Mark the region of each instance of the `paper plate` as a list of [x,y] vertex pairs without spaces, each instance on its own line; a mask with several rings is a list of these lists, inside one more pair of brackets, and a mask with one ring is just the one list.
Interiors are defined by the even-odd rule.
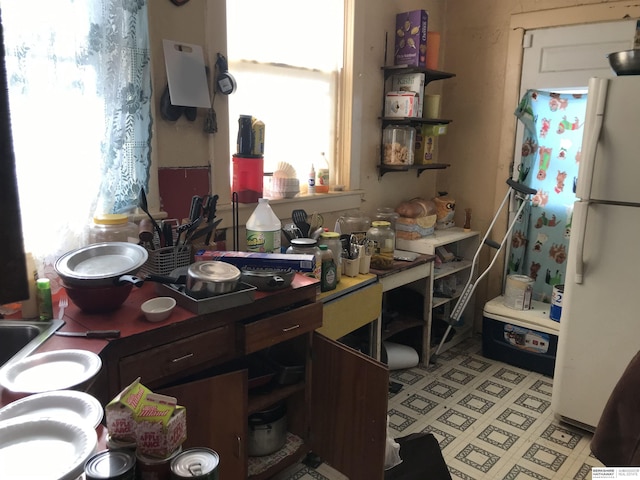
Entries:
[[0,421],[8,420],[28,415],[38,418],[47,418],[67,421],[71,423],[85,422],[94,428],[98,427],[103,417],[104,411],[100,402],[93,396],[83,392],[67,390],[47,392],[32,395],[11,403],[0,410]]
[[100,357],[94,353],[84,350],[76,350],[68,349],[41,353],[29,356],[7,367],[0,370],[0,385],[13,392],[24,393],[38,393],[56,390],[62,390],[79,385],[88,380],[98,373],[102,364]]
[[72,480],[82,474],[85,463],[97,449],[97,433],[88,423],[75,424],[53,419],[39,419],[32,417],[21,417],[0,422],[0,479],[9,480],[31,478],[43,480]]

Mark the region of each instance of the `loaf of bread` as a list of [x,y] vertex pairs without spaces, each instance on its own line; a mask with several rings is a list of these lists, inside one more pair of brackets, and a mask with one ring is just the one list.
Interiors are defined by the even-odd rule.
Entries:
[[436,206],[432,200],[426,200],[420,197],[416,197],[410,200],[402,202],[395,210],[401,217],[413,218],[424,217],[436,214]]

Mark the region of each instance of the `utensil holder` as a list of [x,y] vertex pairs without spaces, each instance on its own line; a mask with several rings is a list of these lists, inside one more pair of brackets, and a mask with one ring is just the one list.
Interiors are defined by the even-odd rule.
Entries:
[[191,262],[191,244],[186,244],[178,247],[170,246],[148,251],[148,258],[144,265],[141,267],[140,271],[145,274],[151,274],[169,276],[172,271],[180,267],[187,267]]

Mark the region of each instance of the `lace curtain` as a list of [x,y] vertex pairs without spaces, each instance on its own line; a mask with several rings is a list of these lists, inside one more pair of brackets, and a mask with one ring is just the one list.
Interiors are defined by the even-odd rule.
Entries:
[[25,248],[34,254],[41,267],[39,274],[55,279],[52,265],[60,254],[82,245],[84,231],[95,213],[127,212],[135,207],[141,187],[147,189],[150,163],[151,115],[150,111],[151,91],[146,0],[2,0],[1,5],[5,39],[7,72]]

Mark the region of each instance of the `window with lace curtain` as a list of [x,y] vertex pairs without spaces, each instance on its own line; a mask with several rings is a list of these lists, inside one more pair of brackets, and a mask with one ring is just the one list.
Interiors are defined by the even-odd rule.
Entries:
[[265,123],[264,171],[273,172],[280,162],[286,162],[294,167],[302,185],[306,183],[312,161],[318,169],[322,151],[332,164],[336,165],[337,116],[339,96],[339,82],[343,67],[343,53],[345,0],[306,1],[276,0],[265,2],[261,0],[247,0],[240,2],[229,0],[225,3],[227,10],[228,64],[238,84],[237,92],[229,96],[230,147],[233,155],[236,149],[239,116],[243,114],[252,115]]
[[6,63],[13,136],[25,249],[33,254],[45,268],[39,273],[52,277],[52,265],[60,254],[81,246],[84,231],[95,213],[124,213],[136,208],[140,189],[148,187],[150,160],[151,115],[150,111],[151,91],[146,0],[1,0],[0,5],[5,36]]

